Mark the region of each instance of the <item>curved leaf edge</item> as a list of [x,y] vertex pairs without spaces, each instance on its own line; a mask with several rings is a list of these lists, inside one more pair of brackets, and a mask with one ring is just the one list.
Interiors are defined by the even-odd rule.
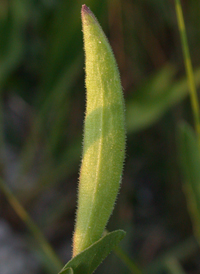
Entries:
[[95,270],[101,263],[119,243],[125,236],[126,232],[122,230],[117,230],[112,232],[108,233],[90,246],[69,261],[58,274],[90,274],[94,272]]

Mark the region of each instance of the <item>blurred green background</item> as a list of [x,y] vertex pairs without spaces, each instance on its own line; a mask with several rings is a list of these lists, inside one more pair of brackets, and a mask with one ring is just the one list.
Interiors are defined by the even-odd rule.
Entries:
[[[24,207],[44,234],[64,264],[71,257],[71,244],[75,215],[77,186],[81,155],[82,134],[85,104],[84,69],[84,58],[80,12],[82,4],[88,5],[97,17],[106,33],[113,49],[119,67],[126,103],[127,145],[123,181],[115,210],[108,225],[109,230],[120,228],[127,230],[127,236],[120,246],[145,273],[200,273],[200,251],[193,235],[191,221],[188,212],[179,169],[177,146],[177,126],[183,119],[192,124],[192,114],[188,94],[188,90],[174,4],[174,0],[87,0],[83,1],[55,0],[0,0],[0,174],[3,185],[8,187]],[[26,225],[15,212],[16,208],[7,199],[5,193],[0,191],[0,274],[57,273],[52,262],[47,260],[36,240],[28,230]],[[200,2],[195,0],[184,0],[182,3],[197,88],[200,86]],[[96,273],[136,273],[113,253],[105,260]]]

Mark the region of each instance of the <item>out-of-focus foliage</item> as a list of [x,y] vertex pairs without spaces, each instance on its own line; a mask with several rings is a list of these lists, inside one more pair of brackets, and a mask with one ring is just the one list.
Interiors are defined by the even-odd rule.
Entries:
[[191,213],[192,221],[193,219],[194,230],[196,235],[199,242],[200,236],[200,208],[200,188],[199,184],[200,180],[200,160],[199,145],[196,134],[193,129],[186,124],[181,124],[179,131],[179,136],[178,140],[180,149],[180,162],[182,170],[184,183],[184,188],[186,196],[188,200],[188,206]]
[[[81,5],[85,4],[91,8],[99,20],[109,39],[118,63],[126,100],[127,138],[127,154],[123,181],[117,207],[108,226],[109,230],[120,226],[127,231],[123,248],[148,273],[177,273],[171,270],[177,268],[177,259],[181,269],[187,273],[195,268],[196,274],[200,271],[197,258],[200,254],[194,239],[184,195],[178,167],[176,143],[176,130],[180,120],[185,119],[191,123],[191,112],[187,97],[188,91],[183,62],[181,47],[173,1],[147,0],[89,0],[83,1],[53,0],[5,0],[0,3],[0,176],[27,210],[60,255],[64,264],[70,257],[70,249],[76,203],[76,191],[80,161],[85,98],[84,75],[84,58],[80,15]],[[195,68],[195,77],[197,88],[200,84],[200,6],[198,1],[186,0],[182,2],[192,60]],[[24,242],[26,228],[13,211],[2,193],[0,193],[0,218],[5,220],[17,234],[22,234]],[[119,259],[112,255],[105,262],[98,271],[102,273],[131,273]],[[39,258],[43,259],[34,240],[29,236],[28,245],[37,252]],[[0,270],[4,262],[0,260]]]
[[[138,131],[145,128],[150,126],[163,116],[164,113],[172,106],[176,104],[181,100],[188,94],[188,90],[187,81],[185,78],[178,80],[174,80],[175,68],[167,66],[160,70],[156,74],[152,76],[148,79],[134,93],[127,103],[127,128],[128,132]],[[195,74],[196,78],[196,83],[198,87],[200,84],[200,69],[198,69]]]

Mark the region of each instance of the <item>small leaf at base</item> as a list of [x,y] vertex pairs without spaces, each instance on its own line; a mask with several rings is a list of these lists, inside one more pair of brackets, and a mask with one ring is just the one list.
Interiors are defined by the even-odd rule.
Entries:
[[[126,233],[122,230],[118,230],[108,233],[108,234],[97,241],[89,247],[69,261],[59,273],[60,274],[90,274],[94,272],[95,270],[99,265],[107,256],[113,249],[113,248],[119,244],[119,243],[124,237]],[[65,271],[70,268],[72,268],[74,272],[67,272]]]

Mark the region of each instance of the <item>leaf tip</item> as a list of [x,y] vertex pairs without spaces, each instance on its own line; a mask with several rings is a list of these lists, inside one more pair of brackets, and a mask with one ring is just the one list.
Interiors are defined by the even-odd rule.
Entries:
[[89,7],[87,7],[84,3],[82,6],[82,11],[81,9],[82,14],[89,13],[91,13],[91,9],[90,11]]
[[82,19],[85,19],[87,16],[88,15],[92,17],[96,22],[96,18],[92,11],[91,11],[89,7],[87,7],[84,3],[82,6],[81,13]]

